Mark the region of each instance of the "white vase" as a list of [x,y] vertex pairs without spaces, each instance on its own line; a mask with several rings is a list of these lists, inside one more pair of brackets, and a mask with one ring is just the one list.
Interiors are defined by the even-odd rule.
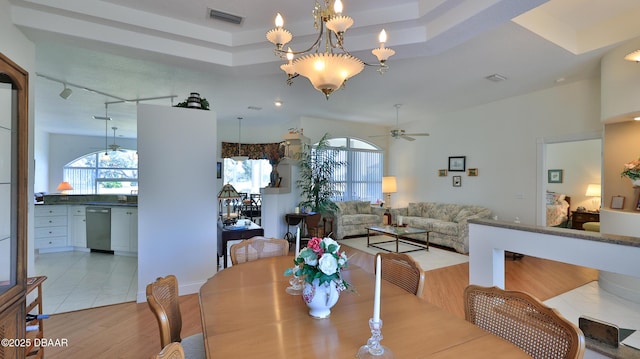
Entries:
[[640,179],[635,179],[637,180],[631,180],[632,184],[634,188],[640,187]]
[[337,288],[337,285],[333,280],[328,283],[319,284],[319,279],[314,279],[312,283],[305,282],[305,283],[302,293],[302,297],[309,308],[309,314],[315,318],[326,318],[330,316],[332,307],[336,304],[339,298],[339,292]]

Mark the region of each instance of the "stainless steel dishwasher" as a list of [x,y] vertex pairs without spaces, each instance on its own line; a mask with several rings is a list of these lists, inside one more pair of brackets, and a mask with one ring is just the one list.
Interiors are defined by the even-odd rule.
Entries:
[[111,251],[111,208],[103,207],[86,207],[86,229],[87,247],[92,250],[105,251]]

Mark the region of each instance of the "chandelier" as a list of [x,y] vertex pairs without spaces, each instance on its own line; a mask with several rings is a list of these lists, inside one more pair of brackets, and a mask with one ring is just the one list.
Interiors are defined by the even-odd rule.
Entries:
[[360,73],[366,65],[378,67],[378,72],[382,74],[389,68],[385,61],[390,57],[395,54],[394,50],[385,47],[387,36],[384,28],[379,35],[380,47],[371,50],[378,60],[378,64],[369,64],[350,54],[344,47],[344,34],[353,24],[353,19],[342,14],[343,8],[341,0],[315,0],[315,5],[313,10],[314,26],[318,33],[317,39],[308,49],[301,51],[292,51],[290,47],[285,51],[282,47],[292,40],[293,35],[283,27],[284,23],[283,17],[278,13],[275,20],[275,28],[267,32],[266,36],[268,40],[276,46],[274,53],[281,58],[288,61],[280,67],[288,76],[287,84],[291,85],[294,78],[301,75],[309,79],[314,88],[324,93],[327,99],[331,93],[343,87],[348,79]]

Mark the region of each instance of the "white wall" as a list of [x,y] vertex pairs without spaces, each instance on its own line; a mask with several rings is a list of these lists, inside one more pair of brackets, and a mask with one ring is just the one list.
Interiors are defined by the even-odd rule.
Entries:
[[[537,192],[538,182],[542,180],[537,168],[538,159],[537,142],[546,137],[567,136],[601,131],[599,102],[600,92],[598,79],[588,79],[447,114],[431,119],[421,119],[405,126],[406,131],[430,132],[431,136],[412,141],[391,141],[389,164],[390,172],[398,176],[398,191],[393,198],[394,206],[403,206],[412,201],[430,201],[473,204],[489,207],[500,219],[510,221],[518,217],[522,223],[535,224],[539,196]],[[452,172],[446,177],[437,177],[437,169],[447,169],[448,156],[466,156],[466,168],[478,168],[478,177],[470,177],[465,173],[455,173],[462,175],[462,187],[452,187]]]
[[216,273],[217,231],[217,206],[216,165],[217,151],[216,112],[199,110],[140,104],[138,110],[139,191],[138,202],[138,301],[145,301],[145,286],[159,277],[173,274],[177,276],[181,294],[197,293],[203,283]]
[[[29,73],[29,98],[28,102],[29,140],[28,160],[29,164],[28,197],[29,199],[33,198],[34,168],[33,162],[34,154],[33,147],[34,133],[33,129],[34,119],[34,113],[35,73],[36,69],[35,62],[35,45],[15,26],[11,20],[11,7],[8,0],[0,0],[0,52],[2,53]],[[34,259],[34,255],[29,249],[34,248],[33,231],[33,201],[29,201],[28,226],[28,250],[27,267],[28,275],[33,275]]]

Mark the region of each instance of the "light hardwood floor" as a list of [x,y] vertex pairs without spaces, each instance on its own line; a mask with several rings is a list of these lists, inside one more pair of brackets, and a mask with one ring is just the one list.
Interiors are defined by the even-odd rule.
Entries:
[[[157,324],[146,303],[126,303],[110,306],[54,315],[45,321],[45,337],[55,339],[67,338],[69,345],[63,348],[53,347],[45,349],[45,357],[49,359],[65,358],[148,358],[160,351],[159,336]],[[516,261],[506,260],[506,288],[527,291],[540,299],[545,300],[597,279],[596,270],[531,257],[525,257]],[[459,316],[464,317],[462,293],[468,282],[468,263],[426,272],[425,299]],[[187,336],[201,331],[201,326],[198,299],[197,295],[182,296],[180,302],[183,322],[182,335]],[[373,273],[373,256],[363,252],[352,250],[351,262]]]

